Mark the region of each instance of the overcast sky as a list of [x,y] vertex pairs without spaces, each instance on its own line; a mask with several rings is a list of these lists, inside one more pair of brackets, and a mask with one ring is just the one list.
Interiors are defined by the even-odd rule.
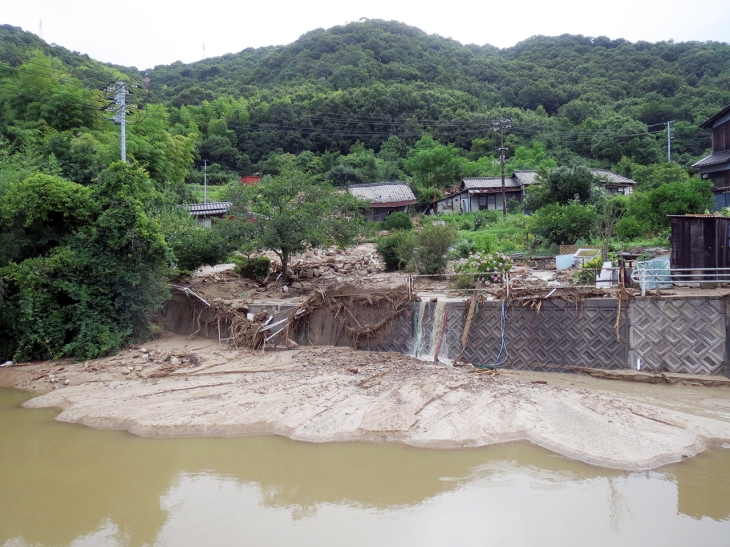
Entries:
[[372,0],[360,3],[343,0],[298,0],[258,1],[208,0],[204,2],[186,2],[182,0],[126,0],[122,2],[101,2],[97,0],[0,0],[0,23],[14,25],[39,35],[40,20],[44,39],[99,60],[143,69],[176,61],[192,62],[203,58],[203,43],[207,58],[252,47],[290,43],[308,31],[358,20],[362,17],[401,21],[430,33],[450,37],[463,43],[489,44],[505,48],[536,34],[555,35],[566,33],[627,39],[632,41],[693,40],[730,42],[730,0],[617,0],[600,2],[589,0],[521,0],[510,2],[489,0],[426,2],[391,0]]

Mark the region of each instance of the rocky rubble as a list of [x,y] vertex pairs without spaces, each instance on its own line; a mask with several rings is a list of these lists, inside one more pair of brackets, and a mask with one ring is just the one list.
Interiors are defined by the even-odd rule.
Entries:
[[[385,264],[377,252],[374,244],[362,244],[344,251],[336,248],[308,251],[293,258],[289,264],[291,287],[297,289],[310,290],[316,288],[318,283],[344,282],[347,278],[364,276],[385,271]],[[272,268],[274,272],[280,271],[281,267],[280,262],[272,262]]]

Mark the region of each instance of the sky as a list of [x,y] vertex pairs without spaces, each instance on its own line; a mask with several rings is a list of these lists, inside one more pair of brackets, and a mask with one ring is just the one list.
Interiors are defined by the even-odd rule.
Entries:
[[274,2],[219,0],[192,2],[184,0],[126,0],[122,2],[100,2],[96,0],[0,0],[0,24],[10,24],[31,32],[42,35],[45,40],[88,55],[96,60],[144,69],[177,61],[189,62],[239,51],[245,48],[289,44],[308,31],[357,21],[362,18],[395,20],[417,27],[426,32],[452,38],[462,43],[490,44],[501,48],[508,47],[537,34],[554,36],[565,33],[649,41],[711,41],[730,42],[730,0],[616,0],[600,2],[593,0],[521,0],[511,2],[488,0],[453,0],[433,3],[393,0],[371,0],[361,3],[344,0],[279,0]]

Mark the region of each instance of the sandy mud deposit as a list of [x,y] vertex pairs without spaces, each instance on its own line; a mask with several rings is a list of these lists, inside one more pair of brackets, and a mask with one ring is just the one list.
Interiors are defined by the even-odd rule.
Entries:
[[37,364],[0,369],[0,384],[38,391],[50,391],[25,403],[29,407],[61,407],[58,420],[100,428],[126,430],[142,436],[220,436],[271,433],[312,442],[360,440],[398,441],[417,446],[443,448],[473,447],[523,438],[568,457],[603,466],[622,469],[647,469],[695,455],[709,444],[730,447],[730,389],[626,383],[564,374],[512,372],[483,372],[426,363],[400,354],[363,352],[344,348],[321,347],[268,353],[229,349],[213,341],[171,336],[151,344],[143,351],[131,350],[104,360],[60,366]]

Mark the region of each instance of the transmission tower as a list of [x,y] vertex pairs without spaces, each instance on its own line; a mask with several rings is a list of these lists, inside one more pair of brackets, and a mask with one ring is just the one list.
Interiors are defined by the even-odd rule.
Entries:
[[39,36],[43,41],[44,39],[42,23],[42,19],[39,19]]

